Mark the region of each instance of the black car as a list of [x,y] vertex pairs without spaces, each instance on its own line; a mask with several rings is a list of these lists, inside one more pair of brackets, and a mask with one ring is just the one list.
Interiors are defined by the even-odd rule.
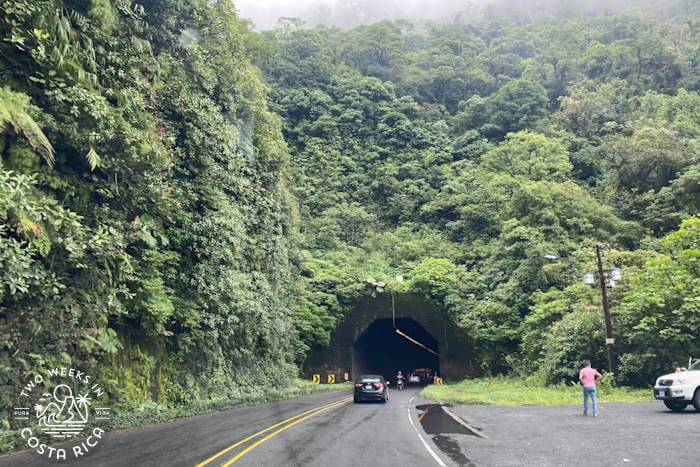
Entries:
[[356,403],[362,401],[380,401],[384,403],[388,401],[388,386],[384,378],[379,375],[361,375],[355,384],[354,393],[354,402]]

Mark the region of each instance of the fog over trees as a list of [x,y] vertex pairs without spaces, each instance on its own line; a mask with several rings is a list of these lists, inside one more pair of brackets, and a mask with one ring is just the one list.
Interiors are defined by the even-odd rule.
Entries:
[[344,29],[385,20],[407,19],[413,21],[449,19],[463,22],[501,19],[513,19],[519,22],[525,21],[530,17],[564,12],[572,16],[591,16],[621,12],[646,12],[655,11],[657,15],[666,19],[681,18],[698,13],[700,3],[696,0],[673,0],[666,2],[658,2],[650,0],[483,0],[302,0],[298,1],[272,0],[243,0],[234,2],[241,16],[252,21],[256,30],[274,29],[282,17],[301,19],[306,26],[326,25],[339,27]]

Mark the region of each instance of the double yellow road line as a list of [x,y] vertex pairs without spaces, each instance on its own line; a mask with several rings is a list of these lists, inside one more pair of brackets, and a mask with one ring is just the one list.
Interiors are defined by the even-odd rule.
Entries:
[[223,455],[240,446],[276,428],[276,430],[266,436],[251,444],[226,462],[222,464],[222,467],[230,466],[246,454],[261,444],[272,438],[278,434],[310,418],[323,412],[352,401],[352,397],[347,397],[306,411],[281,421],[247,437],[231,445],[198,464],[194,467],[202,467],[210,463]]

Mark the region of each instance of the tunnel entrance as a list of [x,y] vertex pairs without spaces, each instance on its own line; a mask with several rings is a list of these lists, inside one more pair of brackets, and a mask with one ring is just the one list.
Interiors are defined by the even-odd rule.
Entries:
[[378,374],[393,382],[398,371],[402,372],[406,377],[417,369],[423,369],[420,373],[421,383],[427,383],[429,375],[439,374],[440,369],[438,341],[413,318],[396,318],[396,327],[402,334],[396,332],[391,318],[377,319],[358,337],[353,346],[352,375],[369,374]]
[[[324,382],[333,374],[335,381],[354,380],[362,374],[378,373],[393,381],[398,370],[405,374],[417,368],[423,368],[438,372],[438,376],[447,379],[461,379],[467,376],[480,376],[480,367],[473,357],[474,344],[466,330],[455,324],[449,316],[435,309],[426,298],[415,294],[383,294],[375,297],[365,296],[356,301],[352,311],[338,325],[327,347],[316,347],[311,350],[303,366],[304,376],[310,378],[315,374]],[[391,321],[395,315],[396,327],[413,339],[440,355],[435,355],[395,332]]]

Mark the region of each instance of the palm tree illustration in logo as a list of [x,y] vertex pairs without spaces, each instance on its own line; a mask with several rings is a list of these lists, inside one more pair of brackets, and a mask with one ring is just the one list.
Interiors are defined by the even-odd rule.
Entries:
[[87,394],[79,395],[76,399],[73,395],[72,390],[67,384],[60,384],[54,388],[53,394],[44,393],[34,408],[42,430],[56,438],[61,438],[72,437],[81,434],[88,419],[88,409],[90,399]]

